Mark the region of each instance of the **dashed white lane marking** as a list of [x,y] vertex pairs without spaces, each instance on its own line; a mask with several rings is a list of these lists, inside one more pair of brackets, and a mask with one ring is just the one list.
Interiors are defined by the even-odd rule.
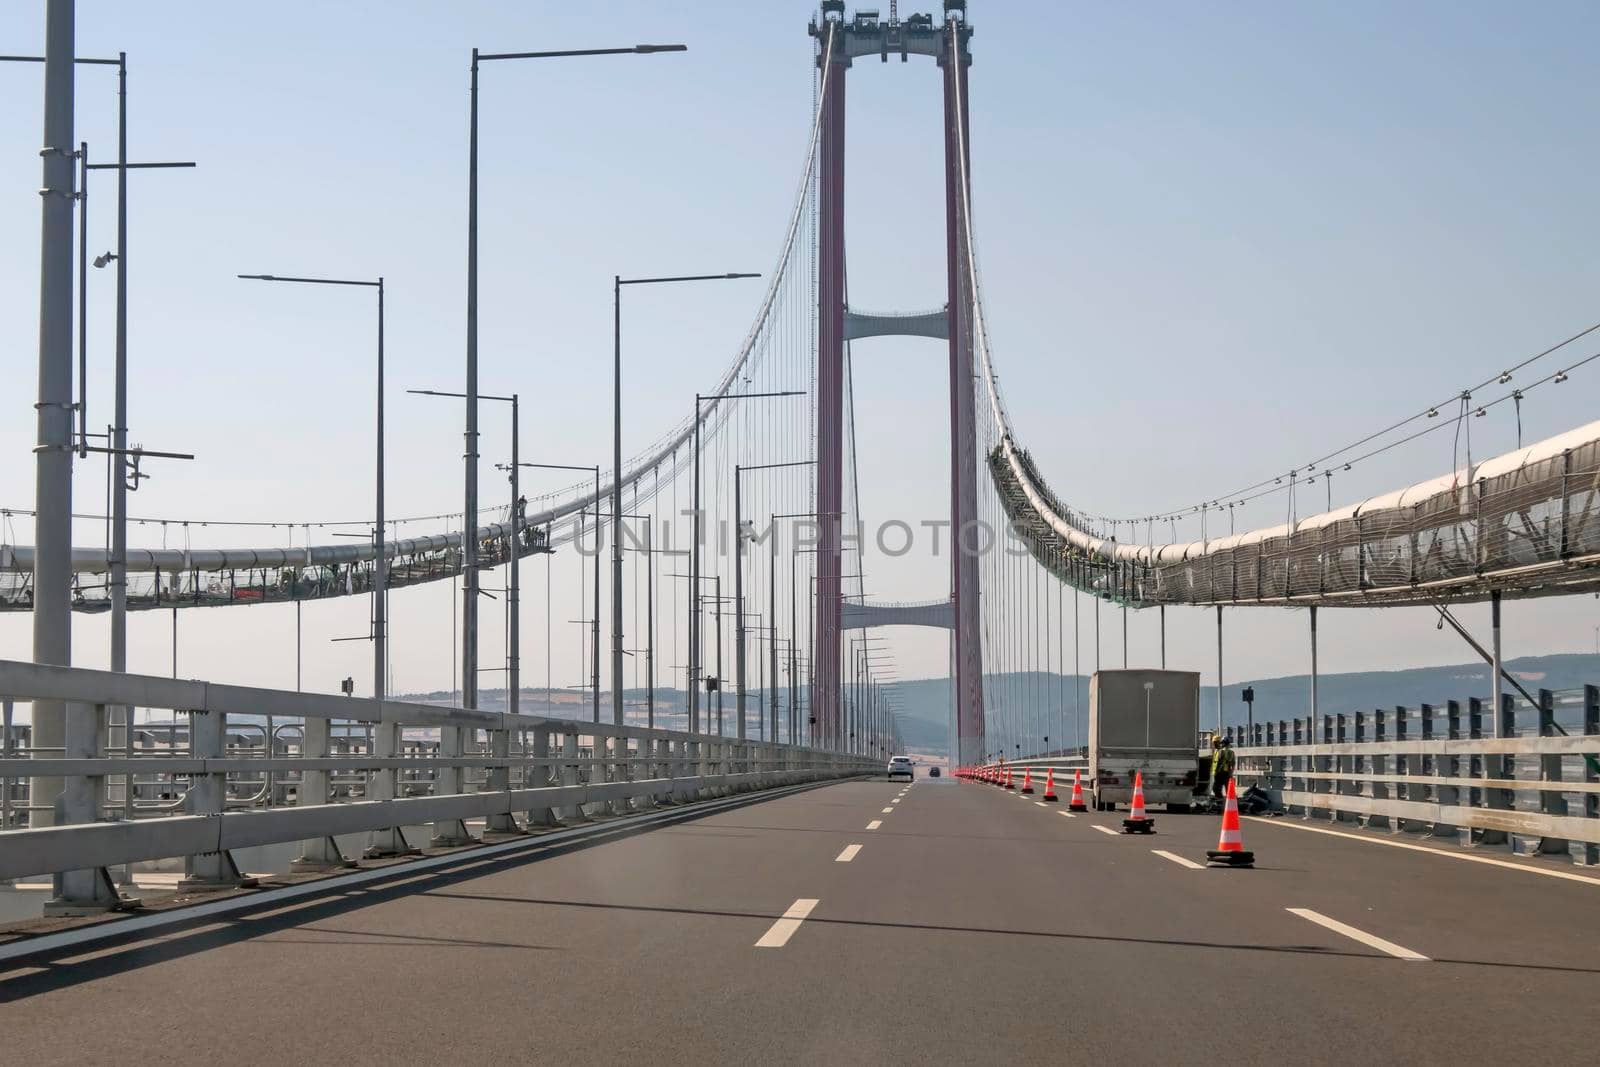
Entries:
[[1048,804],[1042,801],[1035,801],[1036,806],[1044,807],[1048,807]]
[[891,804],[897,804],[901,802],[901,798],[897,797],[891,801]]
[[891,806],[882,809],[882,814],[887,814],[892,813],[895,809]]
[[836,862],[847,863],[852,861],[862,848],[862,845],[858,843],[853,843],[844,848],[836,858]]
[[1168,851],[1162,850],[1151,850],[1153,854],[1159,856],[1183,867],[1190,869],[1204,869],[1204,865],[1197,863]]
[[870,831],[880,828],[882,824],[882,820],[872,820],[867,824],[866,829]]
[[1098,831],[1113,836],[1120,836],[1117,831],[1101,825],[1094,825],[1093,828]]
[[1062,810],[1057,813],[1068,818],[1075,818],[1076,816],[1073,812]]
[[1304,919],[1394,957],[1410,961],[1427,961],[1428,957],[1358,929],[1309,909],[1290,907],[1287,911]]
[[756,942],[754,947],[769,948],[781,948],[786,944],[819,902],[817,899],[800,898],[793,903],[780,919],[776,920],[763,936]]
[[1482,856],[1478,856],[1364,835],[1302,825],[1283,819],[1262,819],[1258,817],[1247,817],[1253,822],[1261,822],[1280,828],[1337,836],[1366,843],[1425,853],[1446,858],[1489,865],[1554,878],[1600,885],[1600,878],[1588,876]]

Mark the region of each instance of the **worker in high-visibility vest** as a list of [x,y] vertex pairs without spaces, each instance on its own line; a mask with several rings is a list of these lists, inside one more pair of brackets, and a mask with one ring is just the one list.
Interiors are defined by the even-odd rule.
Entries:
[[1214,752],[1212,758],[1212,795],[1220,800],[1225,795],[1228,782],[1233,778],[1235,763],[1235,752],[1223,736],[1219,735],[1213,739]]

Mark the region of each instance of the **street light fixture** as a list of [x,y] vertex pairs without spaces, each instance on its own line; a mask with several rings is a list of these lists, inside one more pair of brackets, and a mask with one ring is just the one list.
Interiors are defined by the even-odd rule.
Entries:
[[[374,643],[374,699],[380,702],[386,697],[387,644],[386,637],[388,568],[385,521],[384,280],[381,276],[375,280],[278,276],[270,274],[238,274],[239,279],[258,281],[377,289],[375,475],[374,570],[372,588],[372,639]],[[409,853],[402,831],[396,827],[370,832],[365,854],[372,857]],[[374,727],[373,755],[389,759],[399,754],[399,725],[382,721]],[[380,801],[395,799],[397,774],[390,770],[372,776],[373,799]],[[308,727],[307,744],[325,751],[327,725]]]
[[760,274],[729,272],[721,274],[628,278],[614,276],[614,370],[613,481],[611,497],[613,528],[612,573],[612,641],[613,717],[615,725],[623,725],[623,691],[621,687],[623,647],[622,611],[623,597],[623,576],[621,532],[623,468],[621,442],[621,294],[623,286],[650,285],[760,278]]
[[[479,123],[478,92],[479,70],[481,62],[686,51],[686,44],[640,44],[621,48],[485,53],[474,47],[471,56],[470,83],[466,371],[465,393],[464,504],[465,525],[475,527],[477,511],[478,319],[478,163]],[[465,539],[463,607],[463,703],[466,708],[477,707],[477,669],[478,603],[477,547],[475,537]],[[447,730],[458,743],[460,732]]]
[[[369,288],[377,291],[376,381],[375,544],[373,595],[374,684],[373,697],[380,701],[385,699],[387,558],[385,519],[385,483],[384,462],[385,452],[384,385],[384,280],[381,276],[375,280],[280,276],[269,274],[238,274],[239,279],[300,284]],[[378,752],[382,756],[394,756],[396,752]]]

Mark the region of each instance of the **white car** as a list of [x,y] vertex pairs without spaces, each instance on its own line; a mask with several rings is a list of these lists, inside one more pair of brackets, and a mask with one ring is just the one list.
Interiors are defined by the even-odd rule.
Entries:
[[886,773],[888,779],[892,781],[896,776],[903,776],[909,780],[914,780],[914,765],[909,756],[892,756],[887,766]]

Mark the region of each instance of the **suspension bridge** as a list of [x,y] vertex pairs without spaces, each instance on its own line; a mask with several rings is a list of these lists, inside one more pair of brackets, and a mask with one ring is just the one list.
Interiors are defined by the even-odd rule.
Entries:
[[[1363,438],[1252,485],[1149,515],[1107,518],[1068,503],[1069,479],[1039,468],[1005,402],[1004,360],[991,346],[974,214],[968,98],[975,29],[963,0],[907,17],[825,0],[809,26],[817,94],[794,197],[747,330],[721,374],[680,399],[684,415],[637,455],[622,454],[620,385],[613,460],[544,495],[522,493],[514,444],[503,501],[480,500],[479,408],[515,398],[481,391],[477,367],[477,107],[480,64],[570,53],[473,52],[466,381],[464,499],[457,513],[394,517],[383,506],[382,280],[253,277],[375,289],[379,367],[376,510],[345,522],[130,515],[146,451],[126,445],[126,411],[105,446],[93,445],[74,388],[74,231],[84,207],[73,123],[73,4],[51,0],[47,36],[37,489],[33,508],[9,508],[0,555],[0,610],[33,615],[32,657],[0,660],[0,879],[49,884],[41,911],[0,928],[0,998],[18,1003],[9,1035],[28,1063],[78,1059],[164,1038],[180,1014],[189,1051],[255,1050],[354,1036],[371,1060],[446,1041],[460,1053],[590,1061],[635,1049],[671,1060],[817,1062],[1002,1050],[1033,1062],[1141,1052],[1187,1061],[1213,1042],[1223,998],[1266,990],[1248,1045],[1469,1056],[1515,1019],[1522,1044],[1563,1060],[1595,1037],[1571,996],[1596,970],[1581,936],[1600,883],[1599,703],[1595,689],[1532,693],[1502,668],[1501,600],[1600,592],[1600,421],[1553,435],[1335,508],[1333,478],[1393,448],[1569,379],[1595,326]],[[903,749],[891,673],[859,631],[915,625],[948,632],[950,763],[992,779],[1004,764],[1063,784],[1087,765],[1058,696],[1018,703],[1002,680],[1078,623],[1078,600],[1159,615],[1164,668],[1166,606],[1215,609],[1217,726],[1222,722],[1224,611],[1305,607],[1311,672],[1304,716],[1234,732],[1240,779],[1272,797],[1280,816],[1244,822],[1263,863],[1244,889],[1204,865],[1213,819],[1164,818],[1156,850],[1116,834],[1117,819],[947,777],[884,785],[884,760]],[[947,287],[919,311],[865,311],[846,287],[846,85],[915,62],[935,67],[942,93]],[[942,344],[948,390],[947,580],[910,603],[874,599],[859,559],[864,541],[912,533],[865,528],[853,351],[883,336]],[[127,614],[171,612],[176,663],[178,616],[344,599],[369,602],[373,683],[326,695],[126,671]],[[1331,716],[1318,704],[1317,611],[1422,605],[1453,624],[1490,665],[1482,701]],[[521,564],[570,568],[579,586],[578,701],[521,707]],[[460,678],[447,705],[393,696],[386,628],[413,586],[452,585]],[[506,704],[488,707],[479,690],[483,578],[505,572]],[[110,617],[112,670],[72,666],[72,613]],[[110,458],[109,513],[73,515],[72,486],[91,450]],[[745,277],[616,278],[618,376],[627,287]],[[1489,601],[1494,631],[1480,644],[1451,609]],[[620,997],[632,1006],[595,1027],[562,1025]],[[1433,967],[1448,996],[1416,998],[1417,965]],[[513,1011],[457,1027],[497,989]],[[265,982],[280,993],[239,1012],[236,992]],[[642,45],[569,54],[658,53],[678,46]]]

